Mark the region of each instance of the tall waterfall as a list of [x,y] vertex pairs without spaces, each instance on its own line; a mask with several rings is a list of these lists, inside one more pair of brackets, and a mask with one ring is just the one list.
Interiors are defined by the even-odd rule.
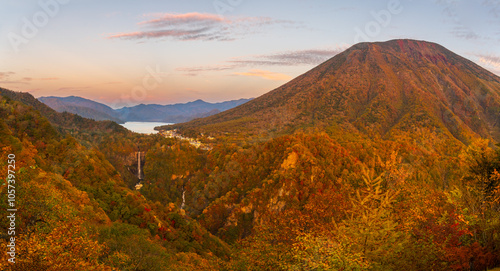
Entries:
[[137,175],[139,176],[137,176],[139,180],[142,179],[141,176],[142,175],[141,168],[141,152],[138,152],[138,173]]
[[182,201],[180,209],[183,209],[185,204],[185,190],[183,189],[182,197]]

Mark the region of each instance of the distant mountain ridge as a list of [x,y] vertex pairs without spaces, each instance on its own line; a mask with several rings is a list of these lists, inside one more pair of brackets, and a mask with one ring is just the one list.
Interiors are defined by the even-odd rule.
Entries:
[[118,109],[114,109],[104,104],[87,99],[75,96],[63,97],[57,97],[52,96],[48,97],[41,97],[37,99],[55,110],[59,112],[68,112],[76,114],[86,118],[97,120],[111,120],[120,123],[131,121],[156,122],[165,122],[176,123],[183,122],[198,118],[210,116],[235,107],[244,103],[252,99],[243,99],[228,101],[217,103],[209,103],[201,100],[180,104],[165,105],[151,104],[142,104],[131,107],[125,107]]
[[100,103],[87,99],[75,96],[61,97],[50,96],[48,97],[41,97],[37,99],[55,110],[59,112],[64,112],[64,111],[76,114],[86,118],[97,120],[111,120],[120,123],[124,122],[116,111],[110,107],[104,104]]
[[340,127],[370,135],[389,137],[400,132],[410,131],[416,127],[428,127],[449,135],[465,143],[472,137],[479,136],[500,140],[500,78],[476,64],[435,43],[405,39],[383,42],[359,43],[282,86],[238,107],[209,117],[171,126],[165,126],[158,129],[186,129],[209,133],[238,132],[257,134],[271,131],[277,134],[287,134],[310,127],[326,129],[336,129]]
[[131,107],[126,107],[115,110],[118,114],[128,121],[151,121],[176,123],[188,121],[196,118],[208,116],[219,113],[250,101],[252,99],[243,99],[228,101],[217,103],[209,103],[199,99],[198,100],[191,102],[179,104],[168,105],[148,104],[149,105],[142,104]]
[[24,104],[32,107],[49,120],[51,124],[61,132],[72,134],[74,136],[80,138],[89,138],[89,134],[86,132],[82,133],[78,131],[91,131],[99,130],[105,133],[128,133],[129,131],[122,126],[112,121],[106,120],[97,121],[83,117],[79,115],[68,112],[58,112],[34,97],[30,94],[25,92],[18,92],[5,89],[0,87],[0,95],[13,100],[18,101]]

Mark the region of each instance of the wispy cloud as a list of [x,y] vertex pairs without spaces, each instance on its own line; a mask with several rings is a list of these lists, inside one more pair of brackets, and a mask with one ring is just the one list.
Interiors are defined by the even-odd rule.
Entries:
[[288,27],[302,27],[298,23],[286,20],[277,20],[267,17],[222,17],[218,15],[194,12],[181,14],[171,13],[157,13],[143,15],[148,19],[137,24],[141,29],[138,31],[111,34],[106,37],[109,39],[120,39],[133,40],[152,39],[167,38],[184,41],[191,40],[214,41],[231,41],[250,32],[255,31],[256,27],[274,25],[280,25]]
[[12,78],[14,77],[16,73],[14,72],[0,72],[0,83],[5,84],[28,84],[33,81],[45,81],[54,80],[58,80],[60,79],[56,77],[40,78],[27,77],[17,78]]
[[138,23],[138,25],[143,25],[145,26],[158,28],[159,27],[182,26],[191,25],[197,25],[201,24],[203,25],[219,23],[227,22],[228,23],[232,22],[219,16],[214,14],[203,14],[194,12],[192,13],[179,14],[165,13],[159,13],[143,15],[146,17],[155,17],[155,19],[152,19]]
[[494,67],[498,69],[500,69],[500,58],[499,56],[485,55],[477,54],[475,55],[479,57],[479,62],[482,64],[488,65]]
[[453,28],[450,32],[452,34],[456,37],[468,40],[475,40],[480,38],[480,36],[473,31],[466,27],[461,25],[458,25],[454,27]]
[[293,51],[283,52],[274,54],[262,55],[258,55],[253,57],[253,59],[234,59],[227,62],[242,65],[253,65],[262,66],[266,65],[279,66],[286,66],[309,65],[317,65],[325,61],[346,49],[345,47],[339,47],[334,49],[316,49]]
[[4,80],[8,79],[11,76],[15,74],[14,72],[0,72],[0,80]]
[[89,89],[92,87],[86,86],[84,87],[62,87],[55,90],[55,91],[70,92],[76,92],[80,91],[84,89]]
[[[469,8],[467,1],[455,0],[435,0],[435,2],[443,7],[444,22],[452,25],[450,32],[455,37],[467,40],[489,40],[492,38],[491,33],[484,33],[483,29],[474,28],[475,24],[471,23],[470,16],[467,12]],[[475,15],[474,22],[481,20],[487,22],[492,25],[498,25],[500,22],[500,0],[483,0],[476,2],[480,2],[480,6],[474,10],[481,13]],[[494,33],[493,35],[498,35],[500,33]],[[479,8],[481,5],[484,9]]]
[[176,71],[185,72],[185,75],[194,76],[203,72],[214,72],[232,70],[239,68],[252,67],[252,68],[270,66],[297,66],[304,65],[315,66],[329,59],[339,53],[345,50],[348,46],[341,46],[331,49],[314,49],[291,51],[281,52],[270,54],[233,58],[224,62],[223,64],[205,66],[185,67],[177,68]]
[[127,33],[121,33],[109,36],[110,39],[116,38],[125,39],[146,39],[168,37],[180,40],[220,40],[218,41],[226,40],[230,40],[232,39],[218,33],[212,32],[209,27],[203,27],[203,28],[188,30],[169,30],[147,31],[142,31]]
[[477,63],[487,69],[496,74],[500,76],[500,56],[485,54],[471,53],[470,55],[477,57]]
[[490,16],[491,16],[496,19],[500,19],[500,0],[483,0],[481,4],[486,7],[488,8]]
[[25,77],[21,79],[24,81],[47,81],[57,80],[61,79],[56,77],[40,78]]
[[21,84],[26,85],[30,83],[21,81],[6,80],[2,80],[4,81],[0,81],[0,84],[7,84],[12,85]]
[[236,65],[212,65],[210,66],[206,66],[186,67],[181,67],[176,69],[176,71],[185,72],[189,75],[208,71],[221,71],[230,70],[236,68]]
[[285,74],[268,71],[256,69],[253,69],[247,72],[236,72],[232,74],[237,75],[238,75],[254,77],[258,77],[269,80],[278,81],[283,81],[290,80],[293,78],[290,76]]

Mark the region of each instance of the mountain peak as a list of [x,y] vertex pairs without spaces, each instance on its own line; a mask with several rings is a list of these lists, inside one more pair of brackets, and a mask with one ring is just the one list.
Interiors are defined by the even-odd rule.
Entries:
[[188,103],[193,104],[204,104],[208,103],[206,102],[201,99],[198,99],[196,100]]
[[210,117],[174,126],[173,128],[195,128],[201,131],[230,132],[234,129],[234,123],[238,123],[238,129],[252,133],[275,131],[279,133],[288,133],[308,127],[328,127],[339,123],[365,133],[374,133],[385,136],[400,130],[406,131],[416,126],[432,127],[450,135],[466,143],[471,136],[480,135],[500,139],[500,130],[497,122],[500,111],[500,78],[470,61],[450,51],[439,44],[423,41],[402,39],[383,42],[363,43],[357,44],[282,86],[238,107]]

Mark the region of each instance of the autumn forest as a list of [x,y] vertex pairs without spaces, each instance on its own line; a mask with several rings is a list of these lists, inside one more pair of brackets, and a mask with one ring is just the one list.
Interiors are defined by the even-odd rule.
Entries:
[[[500,147],[500,78],[437,44],[410,40],[394,40],[389,42],[357,44],[283,86],[237,107],[209,117],[157,128],[161,130],[173,130],[199,140],[210,148],[198,148],[182,139],[133,133],[112,121],[96,121],[68,113],[57,113],[27,93],[0,89],[0,178],[3,184],[0,189],[2,215],[8,208],[8,154],[15,154],[16,224],[16,263],[10,263],[8,254],[1,252],[0,270],[488,270],[500,266]],[[144,178],[141,189],[134,188],[138,180],[133,170],[138,149],[144,153]],[[3,214],[0,218],[0,244],[5,252],[9,241],[9,218]]]

